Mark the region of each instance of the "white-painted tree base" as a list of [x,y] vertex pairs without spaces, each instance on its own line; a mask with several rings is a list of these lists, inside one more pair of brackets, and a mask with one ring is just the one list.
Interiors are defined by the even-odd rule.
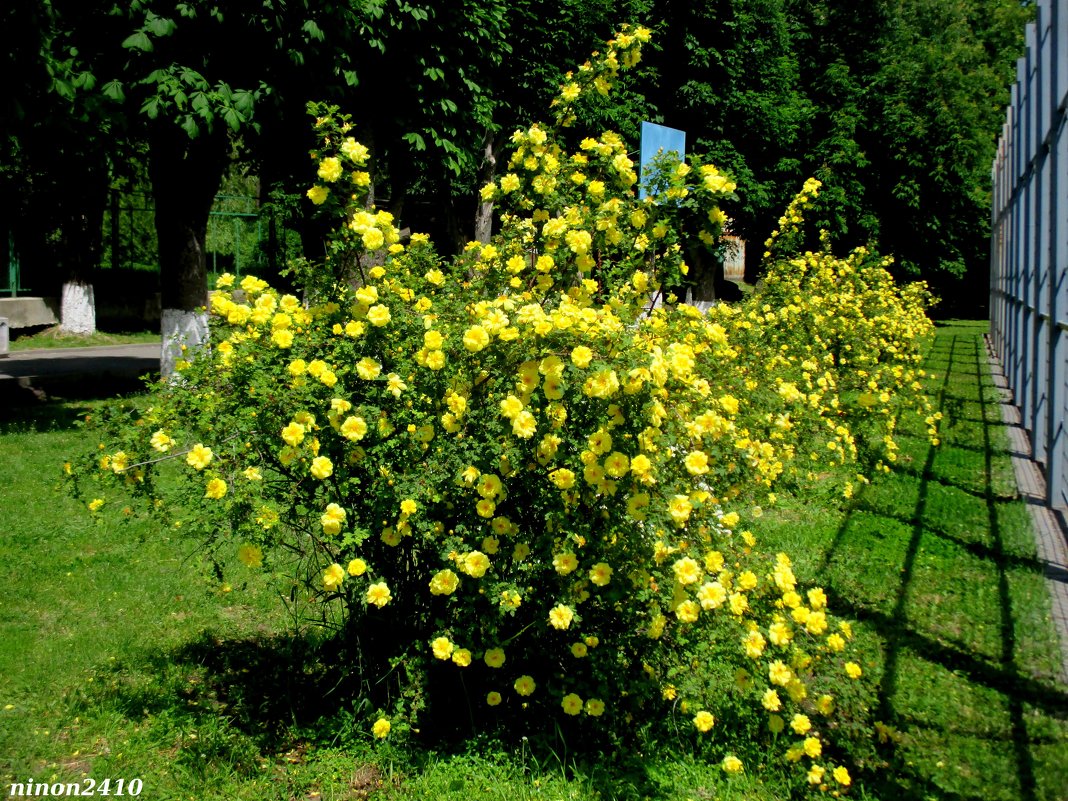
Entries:
[[96,327],[94,290],[92,284],[77,282],[67,282],[62,285],[60,315],[60,331],[66,334],[87,335],[95,333]]
[[162,350],[161,355],[161,376],[165,379],[171,379],[175,372],[175,363],[180,359],[189,360],[195,351],[208,341],[208,316],[206,312],[189,311],[176,309],[163,309],[161,316]]

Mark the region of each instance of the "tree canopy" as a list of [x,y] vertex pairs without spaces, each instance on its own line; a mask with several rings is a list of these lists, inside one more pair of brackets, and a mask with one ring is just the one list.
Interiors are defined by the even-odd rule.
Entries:
[[[738,199],[729,209],[733,230],[757,245],[773,229],[780,209],[809,175],[825,184],[814,217],[844,244],[871,244],[896,257],[901,269],[927,277],[955,277],[985,268],[988,168],[1029,5],[1009,0],[875,0],[860,7],[840,0],[723,0],[695,5],[674,0],[593,0],[435,3],[404,0],[352,0],[326,5],[311,2],[180,0],[19,0],[5,7],[8,73],[19,76],[0,96],[7,198],[38,193],[37,217],[59,206],[43,198],[65,196],[63,219],[95,220],[106,181],[76,177],[89,168],[104,176],[127,156],[120,144],[148,147],[160,218],[165,301],[189,309],[203,301],[202,229],[222,172],[235,157],[246,160],[268,186],[280,182],[294,192],[306,177],[307,162],[291,155],[311,148],[302,108],[312,99],[334,103],[353,114],[358,136],[371,148],[378,202],[384,200],[406,225],[448,233],[454,247],[485,232],[486,213],[477,194],[506,154],[511,129],[534,120],[578,56],[593,49],[623,16],[654,28],[654,39],[640,67],[610,100],[588,102],[581,113],[634,138],[641,118],[685,129],[692,150],[703,152],[738,181]],[[94,259],[91,237],[62,244]]]

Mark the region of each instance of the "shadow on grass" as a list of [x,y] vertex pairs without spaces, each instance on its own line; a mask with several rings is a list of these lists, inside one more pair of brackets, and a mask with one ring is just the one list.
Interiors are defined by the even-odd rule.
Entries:
[[[347,748],[358,759],[369,750],[368,720],[384,710],[387,716],[404,689],[403,665],[388,666],[388,660],[368,660],[366,655],[391,649],[366,633],[356,642],[340,636],[320,638],[297,634],[264,635],[245,639],[228,639],[209,633],[174,650],[147,654],[135,662],[110,665],[90,690],[81,690],[83,704],[109,709],[130,720],[200,732],[193,758],[205,759],[205,740],[216,743],[207,757],[248,775],[258,770],[261,759],[301,754],[309,748]],[[487,706],[470,697],[461,672],[430,668],[421,728],[412,732],[413,748],[404,750],[404,770],[415,773],[447,756],[503,748],[522,757],[535,773],[546,771],[594,783],[608,797],[623,799],[656,798],[658,786],[637,748],[614,748],[608,738],[546,719],[543,727],[531,724],[532,709],[475,718]],[[393,642],[408,636],[403,632],[381,632],[377,635]],[[519,735],[519,731],[544,731],[541,737]],[[173,751],[177,760],[190,758],[181,749]]]
[[[980,407],[977,422],[981,424],[981,445],[963,448],[983,453],[983,489],[962,487],[934,473],[936,448],[928,445],[922,467],[899,465],[894,469],[919,481],[919,494],[911,513],[893,514],[865,502],[862,495],[853,502],[824,557],[818,575],[825,575],[851,527],[851,516],[860,510],[904,522],[910,529],[891,611],[879,611],[851,599],[842,590],[834,593],[841,610],[868,624],[883,639],[884,669],[878,689],[876,718],[906,732],[910,729],[936,730],[936,737],[951,732],[945,724],[928,722],[908,712],[905,697],[898,697],[902,682],[908,682],[902,660],[909,653],[966,679],[973,684],[1004,696],[1009,734],[1005,746],[1010,749],[1017,779],[1013,795],[1025,801],[1038,801],[1040,794],[1034,747],[1049,743],[1049,738],[1029,734],[1027,720],[1038,710],[1057,718],[1068,719],[1068,691],[1022,673],[1016,662],[1018,627],[1007,571],[1015,567],[1041,574],[1046,566],[1039,560],[1011,555],[1006,548],[997,509],[1009,499],[994,489],[994,456],[1006,454],[1005,448],[995,448],[991,433],[1003,424],[982,383],[973,399],[949,392],[951,375],[988,376],[982,340],[975,332],[944,332],[939,339],[950,343],[947,349],[935,352],[932,359],[945,363],[934,400],[947,419],[972,420],[965,415],[965,400]],[[978,655],[962,643],[951,643],[918,630],[909,620],[909,597],[924,534],[950,541],[993,567],[1000,613],[999,648],[995,659]],[[868,785],[888,797],[907,799],[944,799],[948,801],[980,801],[990,796],[958,787],[926,773],[898,749],[888,770],[867,776]],[[931,484],[951,485],[986,506],[987,544],[967,542],[925,522]]]
[[28,390],[17,389],[5,382],[0,384],[0,435],[19,433],[41,433],[74,430],[87,413],[91,413],[104,401],[134,398],[144,393],[145,385],[141,380],[131,380],[118,384],[89,383],[75,391],[70,391],[60,395],[37,396]]

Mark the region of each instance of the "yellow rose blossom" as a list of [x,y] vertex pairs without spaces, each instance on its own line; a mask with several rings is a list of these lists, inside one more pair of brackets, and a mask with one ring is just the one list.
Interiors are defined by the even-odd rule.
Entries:
[[590,570],[588,575],[591,582],[596,585],[601,587],[606,586],[610,582],[613,571],[611,567],[606,562],[601,562],[594,565]]
[[478,352],[484,349],[490,343],[490,336],[486,329],[480,325],[475,325],[465,331],[462,340],[464,347],[469,351],[474,352]]
[[447,637],[439,636],[431,642],[431,646],[434,657],[440,660],[448,660],[451,656],[454,650],[454,645]]
[[577,569],[578,565],[578,560],[574,553],[568,552],[554,555],[552,562],[554,569],[561,575],[567,575]]
[[743,763],[736,756],[728,755],[721,761],[721,766],[724,771],[729,774],[737,774],[743,772]]
[[701,451],[694,451],[687,454],[684,460],[684,464],[688,472],[692,475],[704,475],[709,471],[707,455]]
[[327,478],[333,474],[333,465],[329,458],[322,456],[318,456],[313,459],[311,463],[310,472],[312,476],[318,479],[323,480]]
[[239,547],[237,553],[238,559],[245,565],[250,568],[258,568],[262,566],[263,560],[263,552],[262,548],[256,545],[246,543]]
[[390,721],[384,718],[380,718],[372,725],[372,734],[377,739],[384,739],[389,733],[391,729]]
[[588,367],[592,360],[594,355],[592,350],[585,346],[576,346],[571,352],[571,359],[574,364],[580,368],[584,368]]
[[685,623],[693,623],[697,621],[699,617],[700,608],[699,604],[691,600],[685,600],[679,604],[675,609],[675,613],[680,622]]
[[436,595],[449,595],[454,592],[459,585],[459,577],[451,570],[445,569],[436,573],[432,578],[429,585],[432,593]]
[[618,451],[614,451],[605,459],[604,466],[605,472],[610,476],[614,478],[622,478],[627,472],[630,466],[630,460],[626,455]]
[[706,733],[712,729],[715,723],[715,718],[711,713],[705,710],[699,710],[693,718],[693,725],[702,733]]
[[754,659],[758,658],[763,654],[766,644],[764,637],[756,630],[751,630],[743,639],[743,647],[747,656]]
[[793,674],[790,668],[780,660],[775,660],[769,666],[768,676],[771,683],[776,685],[785,687],[790,683],[793,678]]
[[726,588],[719,582],[705,582],[698,591],[698,599],[703,609],[709,610],[719,608],[727,599],[727,593]]
[[346,514],[343,508],[335,503],[330,503],[320,519],[324,533],[330,535],[335,535],[339,533],[346,518]]
[[479,551],[473,551],[465,555],[460,565],[462,570],[467,574],[475,578],[481,578],[489,568],[491,563],[487,555]]
[[684,557],[675,562],[672,567],[676,579],[680,584],[687,585],[693,584],[700,580],[702,576],[702,571],[700,566],[695,560],[690,557]]
[[572,716],[577,715],[582,711],[583,705],[582,699],[576,694],[571,693],[563,697],[561,705],[564,713]]
[[368,604],[381,608],[388,604],[392,597],[388,585],[384,582],[378,582],[370,585],[367,590],[365,598]]
[[357,558],[350,560],[347,566],[347,571],[349,575],[358,577],[364,574],[367,570],[367,565],[364,559]]
[[221,499],[227,492],[228,488],[227,484],[224,480],[217,478],[212,478],[207,484],[204,497],[212,499]]
[[204,470],[212,460],[213,454],[211,449],[198,442],[189,452],[186,456],[186,463],[197,470]]
[[367,313],[367,319],[373,326],[382,327],[388,324],[391,320],[391,314],[389,308],[382,304],[378,304],[371,307]]
[[150,442],[151,446],[157,451],[163,453],[167,452],[176,442],[161,429],[156,431],[152,436]]
[[318,170],[318,176],[323,180],[331,183],[337,181],[340,177],[343,171],[339,158],[333,157],[327,157],[320,162]]
[[800,712],[790,719],[790,728],[794,729],[794,733],[802,735],[807,733],[812,727],[812,721],[808,720],[807,714],[801,714]]
[[345,571],[340,564],[335,563],[324,569],[322,580],[324,589],[328,591],[334,591],[338,589],[342,583],[345,577]]
[[684,525],[690,517],[693,507],[688,496],[679,494],[675,494],[669,502],[667,511],[678,527]]
[[569,606],[562,604],[558,604],[550,610],[549,617],[549,621],[553,628],[560,630],[564,630],[569,628],[574,617],[574,613]]
[[824,716],[828,716],[833,713],[835,705],[833,697],[827,694],[820,696],[816,703],[817,710]]
[[514,686],[515,691],[521,696],[529,696],[533,694],[536,686],[532,677],[528,675],[521,676],[515,681]]

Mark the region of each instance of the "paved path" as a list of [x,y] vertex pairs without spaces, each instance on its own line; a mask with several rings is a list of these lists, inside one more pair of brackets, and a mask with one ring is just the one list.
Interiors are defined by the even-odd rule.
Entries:
[[161,345],[156,343],[139,344],[74,348],[39,349],[11,352],[6,358],[0,358],[0,396],[6,400],[35,397],[39,399],[51,394],[98,395],[116,394],[136,389],[139,376],[159,372]]
[[1019,492],[1030,510],[1035,532],[1038,559],[1042,562],[1051,596],[1053,623],[1059,634],[1062,652],[1062,681],[1068,684],[1068,531],[1062,511],[1055,510],[1046,505],[1046,482],[1039,465],[1030,458],[1032,451],[1028,435],[1021,423],[1020,409],[1012,403],[1012,395],[1001,367],[993,351],[988,348],[990,354],[991,372],[995,385],[1000,390],[1002,416],[1009,438],[1011,455]]

